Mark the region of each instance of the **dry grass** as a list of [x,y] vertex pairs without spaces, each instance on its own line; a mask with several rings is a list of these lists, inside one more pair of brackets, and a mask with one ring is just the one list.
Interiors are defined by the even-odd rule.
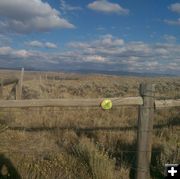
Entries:
[[[48,108],[8,109],[0,110],[0,155],[0,162],[8,158],[17,171],[13,173],[19,173],[23,179],[47,178],[88,179],[88,178],[99,179],[133,178],[136,168],[135,164],[136,160],[135,156],[136,152],[136,131],[133,127],[137,124],[137,107],[119,107],[108,111],[104,111],[98,108]],[[180,94],[180,78],[151,78],[121,77],[97,75],[88,75],[84,76],[71,74],[55,73],[47,73],[51,78],[46,79],[46,74],[42,73],[34,73],[26,72],[23,90],[23,98],[27,99],[36,98],[78,98],[130,96],[138,96],[138,85],[144,81],[153,81],[156,85],[156,96],[158,99],[171,98],[179,98]],[[156,112],[154,123],[152,163],[152,178],[161,178],[164,170],[163,165],[168,162],[177,163],[180,158],[179,144],[180,144],[179,108],[159,110]],[[0,71],[0,77],[18,76],[17,72]],[[5,89],[4,100],[8,96],[11,86]],[[41,81],[39,77],[41,74]]]

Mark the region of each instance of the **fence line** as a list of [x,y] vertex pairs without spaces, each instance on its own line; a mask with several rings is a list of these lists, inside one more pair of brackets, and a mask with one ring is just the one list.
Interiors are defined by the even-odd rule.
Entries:
[[141,84],[140,87],[140,94],[143,98],[143,105],[139,106],[138,126],[137,139],[137,145],[138,149],[137,156],[137,168],[144,168],[144,170],[138,170],[137,175],[137,179],[141,179],[150,178],[150,172],[149,167],[150,169],[151,156],[151,152],[147,152],[152,150],[152,132],[153,128],[154,112],[155,92],[155,85],[149,84]]
[[[39,99],[21,100],[0,100],[0,108],[13,108],[32,107],[97,107],[99,106],[100,108],[100,103],[102,102],[104,98],[100,98],[98,99]],[[110,98],[113,104],[113,106],[126,106],[131,105],[129,106],[138,105],[142,105],[143,103],[143,101],[141,97],[129,97],[125,98]]]
[[[36,107],[100,107],[100,104],[104,98],[95,99],[36,99],[16,100],[0,100],[0,108],[17,108]],[[139,96],[140,97],[136,97],[116,98],[109,98],[112,102],[114,107],[119,106],[138,106],[143,104],[143,98]],[[155,109],[158,109],[170,107],[176,107],[180,106],[180,99],[173,100],[169,99],[170,100],[155,100],[154,105]]]
[[1,79],[0,84],[1,85],[5,86],[10,85],[16,83],[18,83],[18,81],[20,79],[16,78],[10,78],[8,79]]
[[[16,100],[0,100],[0,108],[16,108],[35,107],[100,107],[100,104],[104,98],[95,99],[36,99]],[[127,97],[123,98],[119,97],[121,98],[109,98],[112,102],[114,107],[115,106],[138,106],[143,104],[143,98],[141,97]],[[177,107],[180,106],[180,99],[173,100],[169,99],[171,100],[155,100],[155,108],[173,107]]]
[[23,81],[24,72],[24,68],[22,68],[21,72],[20,77],[16,86],[16,99],[21,99],[22,95],[22,91]]
[[[155,91],[155,86],[149,83],[144,85],[144,83],[140,85],[140,95],[142,96],[137,97],[115,98],[110,98],[114,106],[139,106],[138,126],[137,137],[138,135],[137,162],[137,170],[136,179],[150,179],[150,167],[152,148],[152,136],[153,126],[154,112],[155,108],[174,107],[180,106],[180,99],[172,100],[173,99],[167,100],[156,100],[154,95]],[[16,89],[16,100],[0,100],[0,108],[16,108],[37,107],[99,107],[104,98],[96,99],[39,99],[21,100],[22,88],[24,69],[22,69],[20,78],[17,83],[18,85]],[[0,84],[0,91],[2,91],[4,80]],[[7,82],[6,80],[6,84],[10,84]]]
[[2,79],[0,79],[0,100],[3,96],[3,87],[9,85],[14,84],[13,88],[11,89],[14,90],[15,90],[15,99],[21,99],[22,91],[23,78],[24,72],[24,68],[22,68],[20,77],[19,79],[17,78],[12,77],[14,78]]

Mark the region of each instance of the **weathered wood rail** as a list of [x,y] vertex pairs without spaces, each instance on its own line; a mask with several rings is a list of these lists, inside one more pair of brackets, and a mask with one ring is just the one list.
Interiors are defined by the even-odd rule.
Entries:
[[155,107],[158,108],[173,107],[179,107],[180,105],[180,99],[176,99],[174,100],[171,99],[167,100],[155,100]]
[[13,88],[11,89],[14,90],[15,88],[15,98],[17,99],[21,99],[22,93],[23,76],[24,74],[24,68],[22,68],[20,78],[14,78],[16,77],[6,79],[0,78],[0,100],[3,96],[3,87],[5,86],[14,84]]
[[[113,106],[139,106],[138,128],[137,137],[137,170],[136,179],[150,179],[150,164],[151,160],[152,142],[153,122],[155,109],[159,109],[169,107],[180,107],[180,99],[172,100],[173,99],[165,100],[155,100],[155,86],[152,84],[140,84],[140,96],[136,97],[132,97],[120,98],[122,97],[114,98],[109,98],[112,102]],[[19,100],[0,100],[0,109],[5,108],[15,108],[38,107],[99,107],[104,98],[97,99],[41,99]],[[16,99],[20,99],[22,91],[22,82],[24,70],[22,70],[21,74],[21,78],[17,81],[17,79],[5,80],[0,84],[2,89],[3,84],[10,84],[15,82],[19,84],[21,89]]]
[[[13,108],[32,107],[98,107],[101,105],[100,104],[104,98],[100,98],[98,99],[38,99],[18,100],[0,100],[0,108]],[[141,97],[129,97],[125,98],[109,98],[112,102],[114,107],[115,106],[135,106],[142,105],[143,103],[143,98]],[[177,100],[155,100],[155,105],[154,103],[155,108],[173,107],[177,107],[180,106],[180,99],[175,99]]]
[[[32,107],[99,107],[100,105],[100,104],[104,98],[100,98],[98,99],[39,99],[21,100],[0,100],[0,108],[13,108]],[[142,105],[143,104],[143,100],[142,97],[129,97],[125,98],[110,98],[114,106],[138,105]]]
[[0,85],[3,86],[12,85],[10,84],[18,83],[19,79],[17,78],[13,78],[9,79],[1,79],[0,81]]
[[14,85],[11,91],[13,91],[15,89],[16,94],[17,92],[16,87],[18,84],[19,79],[17,78],[12,78],[8,79],[0,79],[0,99],[3,98],[3,90],[4,86],[6,86],[14,84]]

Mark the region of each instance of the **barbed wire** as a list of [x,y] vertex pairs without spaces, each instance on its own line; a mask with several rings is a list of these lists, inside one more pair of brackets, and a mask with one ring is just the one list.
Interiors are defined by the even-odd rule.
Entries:
[[[54,150],[40,151],[34,151],[34,153],[30,150],[24,150],[14,151],[0,150],[0,154],[3,153],[16,153],[23,154],[27,154],[27,153],[31,155],[38,154],[46,154],[48,151],[48,154],[54,153],[58,153],[57,154],[61,152],[59,151]],[[121,150],[117,152],[120,153],[137,153],[138,151],[138,150],[133,150],[135,151],[129,150]],[[155,150],[151,151],[147,151],[145,152],[147,153],[151,153],[149,152],[154,153],[158,153],[162,152],[158,150]],[[117,159],[119,159],[122,157],[117,157]],[[146,151],[139,151],[140,152],[144,152]]]

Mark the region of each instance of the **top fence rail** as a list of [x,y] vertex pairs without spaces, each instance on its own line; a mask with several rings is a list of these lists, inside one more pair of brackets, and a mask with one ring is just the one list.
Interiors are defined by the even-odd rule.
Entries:
[[19,79],[17,78],[13,78],[9,79],[0,79],[0,85],[2,86],[3,85],[4,86],[16,83],[18,83]]
[[[0,108],[16,108],[35,107],[99,107],[104,98],[98,98],[96,99],[40,99],[12,100],[0,100]],[[125,98],[110,98],[110,99],[112,102],[113,106],[134,106],[143,105],[143,98],[141,97],[127,97]],[[173,100],[169,99],[171,100],[155,100],[155,108],[173,107],[177,107],[180,106],[180,99]]]

